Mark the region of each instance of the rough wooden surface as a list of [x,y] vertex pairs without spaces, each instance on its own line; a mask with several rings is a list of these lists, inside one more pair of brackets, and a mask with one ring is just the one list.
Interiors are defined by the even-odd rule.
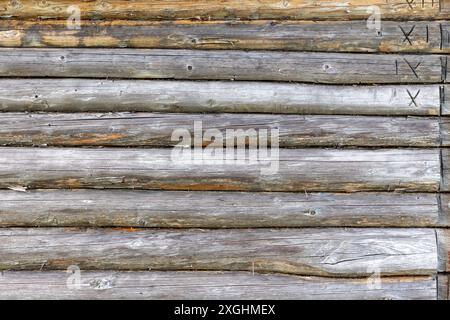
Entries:
[[439,300],[448,300],[449,298],[449,278],[448,274],[439,274],[437,278],[438,299]]
[[31,188],[120,188],[182,190],[289,191],[311,192],[332,191],[423,191],[434,192],[439,190],[441,175],[439,150],[433,149],[333,150],[321,149],[279,149],[279,162],[276,152],[259,158],[257,163],[239,162],[234,161],[220,164],[212,160],[200,161],[188,161],[186,154],[179,150],[174,155],[172,149],[121,149],[19,148],[0,148],[0,188],[26,187]]
[[449,265],[450,257],[449,259],[450,255],[449,256],[450,250],[450,229],[437,229],[436,231],[437,235],[438,251],[438,271],[441,272],[446,272],[450,271],[450,263]]
[[393,55],[293,52],[212,50],[114,49],[90,49],[0,48],[0,77],[62,77],[107,78],[166,79],[217,80],[261,80],[351,84],[368,83],[439,83],[447,79],[447,57],[436,55]]
[[441,114],[444,116],[449,116],[450,114],[450,91],[448,87],[447,86],[443,86],[443,89],[441,89]]
[[318,51],[343,52],[382,52],[439,53],[450,52],[450,44],[448,36],[450,25],[446,21],[432,22],[411,21],[407,22],[383,21],[381,31],[369,29],[366,20],[339,22],[326,21],[322,22],[312,21],[299,22],[287,21],[205,21],[199,22],[183,21],[169,22],[116,21],[82,21],[80,29],[68,30],[66,20],[56,21],[29,21],[1,20],[0,25],[0,46],[7,47],[119,47],[181,49],[220,49]]
[[81,271],[79,286],[73,283],[76,277],[72,274],[64,272],[3,272],[0,276],[0,299],[112,299],[116,300],[133,299],[167,299],[200,300],[207,299],[222,300],[227,299],[264,300],[268,299],[325,300],[369,299],[382,300],[436,300],[436,280],[432,277],[427,276],[413,277],[393,277],[381,278],[379,283],[373,284],[371,279],[340,279],[268,274],[255,274],[244,272],[104,272]]
[[192,229],[180,231],[176,230],[99,229],[21,228],[1,228],[0,232],[1,270],[42,270],[65,269],[74,264],[83,270],[199,270],[272,272],[305,275],[351,277],[371,276],[375,271],[382,275],[430,275],[436,273],[437,255],[435,230],[429,229],[329,229],[252,229],[206,230]]
[[[442,169],[441,167],[442,175],[442,181],[440,191],[445,192],[449,192],[450,190],[450,181],[449,177],[450,171],[450,149],[444,147],[441,151],[441,163]],[[447,128],[447,133],[443,131],[443,135],[448,137],[448,130]]]
[[440,92],[448,93],[447,88],[436,85],[333,86],[325,85],[311,85],[284,83],[214,81],[195,81],[118,80],[63,79],[0,79],[0,111],[21,111],[76,112],[97,111],[101,112],[124,111],[191,112],[221,112],[335,114],[396,115],[439,115],[441,101]]
[[439,119],[440,134],[439,132],[441,146],[445,147],[449,147],[450,145],[450,119],[447,118],[447,117],[443,117]]
[[155,227],[188,228],[313,227],[424,227],[448,225],[448,221],[440,219],[438,196],[431,194],[371,193],[337,194],[313,193],[247,193],[225,192],[193,192],[104,190],[45,190],[22,192],[2,190],[0,194],[0,227]]
[[[255,128],[271,130],[279,129],[279,146],[292,148],[305,147],[355,146],[386,147],[437,147],[441,146],[440,125],[438,118],[400,118],[344,116],[316,116],[239,114],[218,114],[214,115],[194,114],[128,113],[103,114],[91,113],[63,114],[59,113],[39,114],[15,113],[2,113],[0,117],[0,145],[19,146],[92,146],[165,147],[177,145],[179,140],[172,137],[174,130],[184,128],[191,133],[193,147],[194,127],[200,127],[199,131],[215,130],[225,137],[227,130],[236,130],[236,135],[245,140],[251,130]],[[213,137],[203,136],[202,145],[210,145],[213,141]],[[446,133],[450,128],[450,123],[441,124]],[[444,135],[446,145],[450,143],[449,134]]]
[[446,193],[441,193],[440,195],[439,193],[440,207],[440,222],[441,226],[450,227],[450,195]]
[[344,20],[353,19],[366,19],[374,12],[368,9],[373,6],[377,6],[383,19],[447,19],[450,15],[449,11],[450,7],[448,0],[431,0],[415,1],[393,0],[389,1],[383,0],[330,1],[292,0],[287,1],[271,0],[258,1],[250,0],[204,0],[200,1],[186,0],[161,1],[151,0],[135,0],[131,2],[126,0],[88,1],[79,2],[68,0],[57,0],[42,2],[27,0],[16,1],[2,0],[0,4],[0,17],[25,19],[38,18],[68,18],[73,12],[67,8],[72,5],[77,5],[84,19],[203,19],[207,20],[214,19],[336,19]]

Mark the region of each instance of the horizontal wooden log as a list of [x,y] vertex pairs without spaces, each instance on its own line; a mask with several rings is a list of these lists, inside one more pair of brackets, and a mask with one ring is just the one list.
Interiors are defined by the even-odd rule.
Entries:
[[175,79],[208,80],[257,80],[352,84],[367,83],[439,83],[446,81],[447,69],[447,57],[436,55],[393,55],[296,52],[211,50],[118,49],[68,49],[0,48],[0,77],[70,77],[95,78]]
[[[22,0],[18,2],[11,2],[7,0],[1,0],[0,6],[2,18],[17,18],[24,19],[39,18],[43,19],[50,18],[68,18],[75,11],[69,7],[77,4],[83,19],[207,19],[301,19],[339,19],[343,20],[354,19],[366,19],[374,13],[378,13],[385,19],[446,19],[450,17],[450,3],[446,0],[405,1],[399,0],[386,1],[382,0],[360,0],[349,2],[344,0],[315,2],[308,0],[291,0],[283,2],[276,0],[255,1],[251,0],[207,0],[198,1],[186,0],[165,1],[147,0],[135,0],[131,2],[124,0],[109,0],[101,3],[86,1],[82,2],[67,0],[56,0],[49,2],[36,2],[32,0]],[[376,6],[378,10],[376,10],[371,6]]]
[[[237,138],[249,143],[248,137],[253,130],[265,129],[270,130],[279,130],[279,147],[321,147],[334,146],[389,147],[437,147],[441,146],[440,125],[438,118],[414,118],[331,116],[266,115],[256,114],[220,114],[214,115],[192,114],[128,113],[102,114],[83,113],[73,114],[43,114],[5,113],[0,115],[0,145],[19,146],[100,146],[141,147],[165,147],[179,144],[178,136],[173,137],[174,130],[187,129],[191,136],[190,146],[194,146],[194,134],[202,133],[201,143],[205,146],[214,142],[214,138],[204,134],[209,130],[215,130],[216,140],[218,134],[226,138],[226,130],[235,130]],[[446,133],[450,128],[450,121],[441,124]],[[445,145],[450,144],[450,137],[445,133]],[[223,139],[223,147],[226,145],[228,139]]]
[[302,192],[341,191],[345,192],[362,191],[438,191],[441,177],[439,150],[433,149],[332,150],[314,149],[274,149],[267,155],[261,154],[255,163],[245,160],[244,156],[231,149],[235,154],[228,158],[228,162],[211,160],[211,150],[201,155],[191,153],[192,149],[94,149],[10,148],[0,148],[0,188],[26,187],[31,189],[40,188],[123,188],[146,189],[183,190],[298,191]]
[[437,255],[435,231],[431,229],[299,229],[251,229],[205,230],[193,229],[181,231],[173,230],[101,229],[17,228],[10,229],[4,228],[0,230],[0,252],[0,270],[43,270],[66,269],[73,264],[84,270],[113,270],[117,269],[130,270],[199,270],[272,272],[305,275],[351,277],[371,276],[375,271],[381,275],[430,275],[436,273]]
[[76,112],[97,111],[102,112],[125,111],[190,112],[234,112],[267,113],[334,114],[395,115],[440,115],[441,91],[445,93],[449,91],[436,85],[354,86],[308,85],[285,83],[213,81],[180,81],[114,80],[68,79],[0,79],[0,111],[19,111]]
[[140,191],[111,190],[41,190],[25,192],[0,191],[0,227],[136,227],[209,228],[292,227],[424,227],[448,225],[448,219],[440,218],[438,197],[433,194],[373,193],[336,194],[314,193],[263,193]]
[[174,22],[110,21],[82,21],[79,29],[68,29],[66,20],[56,21],[34,21],[0,20],[0,46],[5,47],[116,47],[182,49],[281,50],[305,51],[354,52],[373,52],[446,53],[450,52],[450,44],[448,35],[450,24],[444,21],[434,22],[411,21],[409,22],[383,21],[381,30],[370,29],[366,20],[341,22],[317,21],[296,22],[290,21],[236,21],[232,22],[222,21],[205,21],[201,22],[179,21]]
[[367,279],[341,279],[264,274],[254,274],[243,272],[105,272],[81,271],[79,284],[75,281],[77,276],[63,272],[22,272],[3,272],[0,276],[0,299],[27,299],[51,299],[112,299],[116,300],[139,299],[163,299],[202,300],[206,299],[221,300],[227,299],[276,300],[280,299],[311,300],[353,300],[357,299],[392,300],[436,300],[436,280],[432,277],[427,276],[415,277],[393,277],[381,278],[378,284],[372,284],[373,280]]

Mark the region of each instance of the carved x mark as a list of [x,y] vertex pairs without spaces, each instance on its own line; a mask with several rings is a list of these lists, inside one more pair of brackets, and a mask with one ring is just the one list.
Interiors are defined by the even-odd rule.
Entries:
[[409,61],[405,58],[404,59],[404,60],[410,68],[414,74],[416,78],[420,78],[417,73],[416,71],[421,64],[421,62],[420,62],[414,67],[411,65]]
[[410,107],[413,103],[415,107],[418,107],[418,105],[416,101],[416,100],[420,93],[420,91],[419,89],[415,96],[413,96],[409,90],[410,89],[406,89],[409,96],[410,96],[411,100],[410,104],[409,105]]
[[410,8],[410,9],[414,9],[413,5],[411,4],[413,4],[415,0],[406,0],[407,3]]
[[410,35],[411,35],[415,28],[415,26],[414,24],[412,28],[411,28],[409,32],[407,32],[401,27],[403,26],[399,26],[399,27],[401,30],[405,38],[403,39],[403,43],[404,42],[408,41],[410,45],[412,45],[411,38],[410,40]]

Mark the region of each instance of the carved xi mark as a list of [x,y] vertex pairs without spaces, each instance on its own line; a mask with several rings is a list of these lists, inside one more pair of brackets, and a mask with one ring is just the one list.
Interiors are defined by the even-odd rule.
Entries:
[[416,101],[416,100],[420,93],[420,90],[418,90],[416,94],[413,97],[413,94],[408,90],[410,89],[406,89],[409,96],[411,100],[411,103],[410,101],[409,106],[413,105],[413,103],[415,107],[418,107],[418,105]]

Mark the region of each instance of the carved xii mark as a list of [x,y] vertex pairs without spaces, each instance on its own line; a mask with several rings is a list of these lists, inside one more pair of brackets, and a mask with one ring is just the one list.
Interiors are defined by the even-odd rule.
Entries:
[[[420,4],[416,4],[416,2],[415,0],[405,0],[410,10],[414,10],[415,7],[420,6]],[[434,8],[436,3],[439,5],[439,11],[441,10],[442,2],[442,0],[431,0],[431,6],[433,8]],[[417,2],[421,2],[421,7],[424,8],[428,5],[430,4],[429,1],[423,0],[419,1],[417,1]]]
[[416,100],[420,93],[420,91],[419,89],[415,95],[414,97],[412,94],[409,90],[410,89],[406,89],[409,96],[411,100],[411,103],[410,101],[409,106],[413,105],[413,103],[415,107],[418,107],[418,105],[416,101]]

